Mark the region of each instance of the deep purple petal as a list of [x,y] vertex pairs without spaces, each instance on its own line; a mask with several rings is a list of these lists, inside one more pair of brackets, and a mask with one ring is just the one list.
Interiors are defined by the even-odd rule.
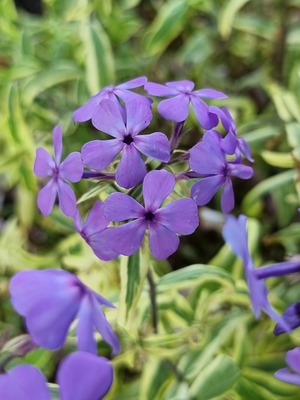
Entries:
[[101,99],[98,95],[91,97],[85,104],[77,109],[73,114],[73,118],[74,122],[78,122],[78,123],[87,121],[91,119]]
[[62,154],[62,129],[60,125],[58,125],[54,128],[53,133],[53,137],[54,153],[54,157],[57,167],[60,163],[61,158]]
[[133,145],[126,145],[124,148],[121,159],[116,172],[116,181],[121,187],[126,188],[130,188],[136,185],[142,181],[147,172],[144,163],[137,150]]
[[228,170],[231,176],[233,176],[237,177],[241,179],[250,179],[253,175],[253,168],[251,167],[240,164],[232,163],[228,163]]
[[93,311],[90,295],[86,294],[82,299],[78,315],[77,332],[77,337],[78,349],[81,351],[85,351],[90,353],[97,354],[97,346],[94,337]]
[[286,359],[286,363],[287,363],[289,367],[299,374],[300,374],[300,348],[298,347],[296,348],[292,349],[294,350],[287,351],[285,359]]
[[4,375],[0,375],[0,400],[51,400],[50,391],[47,386],[46,379],[39,369],[30,364],[23,364],[15,367]]
[[48,151],[47,151],[43,148],[38,148],[36,151],[36,156],[34,164],[34,174],[40,177],[52,176],[53,175],[53,171],[55,167],[55,163]]
[[174,96],[178,94],[178,90],[168,87],[164,85],[152,82],[147,82],[144,87],[148,94],[160,97],[163,97]]
[[88,236],[95,233],[103,231],[108,225],[109,221],[104,214],[104,203],[101,202],[97,200],[90,211],[83,226],[84,233]]
[[214,89],[208,88],[202,88],[204,89],[197,90],[192,93],[195,95],[203,98],[212,99],[224,99],[228,97],[226,94],[220,91]]
[[300,386],[300,375],[290,372],[288,368],[283,368],[279,370],[278,370],[274,375],[276,378],[282,381],[296,385]]
[[38,207],[42,214],[46,216],[50,214],[53,208],[57,194],[58,188],[58,184],[52,179],[38,192],[37,203]]
[[144,179],[143,186],[143,193],[145,208],[147,211],[151,211],[153,212],[157,210],[166,198],[173,190],[175,186],[175,177],[170,173],[164,170],[155,171],[155,170],[148,173]]
[[107,234],[109,230],[110,229],[106,229],[106,230],[92,234],[87,238],[87,242],[94,252],[96,256],[100,259],[104,261],[109,261],[118,257],[119,253],[113,249],[112,250],[110,239]]
[[192,91],[195,85],[194,82],[187,80],[179,80],[181,81],[177,81],[167,82],[166,85],[168,87],[176,89],[181,92],[188,93]]
[[135,136],[149,125],[152,119],[152,113],[150,108],[142,102],[138,101],[132,101],[126,104],[126,111],[127,119],[126,123],[127,133],[131,133],[131,136]]
[[137,218],[142,217],[145,213],[144,209],[136,200],[129,196],[123,193],[119,193],[115,192],[110,195],[104,202],[104,212],[107,218],[112,221],[117,222],[125,220]]
[[170,230],[176,233],[186,235],[193,233],[199,224],[198,211],[197,206],[194,200],[190,199],[182,198],[170,203],[156,211],[155,216],[156,221]]
[[76,214],[77,210],[76,203],[76,198],[74,193],[72,189],[68,184],[61,180],[59,180],[58,183],[58,192],[59,206],[61,210],[65,216],[72,217]]
[[71,152],[66,158],[60,165],[59,170],[59,178],[69,180],[67,181],[74,182],[74,183],[80,181],[82,177],[83,171],[83,165],[81,155],[79,152]]
[[59,391],[61,399],[66,400],[101,400],[109,390],[113,381],[113,368],[107,359],[85,352],[74,352],[65,358],[60,365],[57,375],[57,381],[60,387]]
[[197,118],[199,122],[203,128],[208,130],[213,128],[214,127],[218,124],[218,119],[214,114],[210,113],[209,114],[209,109],[207,105],[200,98],[193,96],[191,98],[193,109]]
[[204,178],[200,181],[196,182],[192,187],[191,192],[191,196],[198,206],[201,206],[206,204],[211,200],[214,195],[220,188],[223,185],[224,181],[224,177],[219,175],[215,175],[217,176],[213,176],[205,178]]
[[156,258],[162,260],[167,258],[176,251],[179,245],[179,239],[177,235],[173,232],[164,226],[158,223],[151,222],[149,226],[149,246],[152,253]]
[[[300,303],[298,302],[294,303],[287,307],[287,308],[282,315],[282,317],[287,324],[292,328],[290,329],[294,329],[300,326]],[[274,335],[279,335],[286,332],[286,331],[281,325],[277,324],[274,329]]]
[[228,213],[234,208],[235,201],[234,200],[234,194],[231,180],[228,176],[225,181],[221,198],[221,208],[223,212],[227,214]]
[[123,118],[117,105],[113,101],[109,100],[104,100],[100,102],[100,103],[92,118],[92,122],[93,126],[99,130],[108,134],[116,138],[122,138],[123,134],[126,130]]
[[83,146],[81,152],[83,163],[89,168],[96,170],[101,170],[107,167],[114,159],[120,152],[123,148],[124,144],[121,140],[117,139],[110,140],[94,140],[87,143]]
[[141,245],[145,232],[147,228],[147,222],[143,219],[137,219],[137,220],[130,222],[120,226],[108,229],[107,234],[108,240],[114,250],[121,254],[128,256],[134,254],[138,250]]
[[221,145],[224,152],[228,154],[234,154],[238,143],[236,136],[230,131],[221,141]]
[[135,78],[124,83],[117,85],[116,88],[121,89],[132,89],[145,85],[147,82],[147,77],[145,76],[141,76],[136,78]]
[[104,340],[111,346],[112,350],[112,355],[117,355],[120,351],[120,344],[118,338],[107,320],[103,311],[99,305],[95,298],[92,299],[93,303],[93,321],[95,326],[97,330],[101,335]]
[[190,99],[188,95],[180,94],[176,96],[169,99],[163,100],[158,104],[158,111],[161,116],[167,120],[171,120],[179,122],[186,120],[188,116],[189,112],[189,105]]
[[159,160],[164,162],[168,162],[170,158],[170,146],[169,141],[165,134],[158,132],[153,132],[155,133],[144,135],[140,135],[134,138],[134,145],[141,153],[145,155]]
[[242,138],[238,138],[238,148],[239,148],[241,152],[248,161],[253,162],[254,162],[254,159],[252,158],[251,149],[249,145],[246,140]]

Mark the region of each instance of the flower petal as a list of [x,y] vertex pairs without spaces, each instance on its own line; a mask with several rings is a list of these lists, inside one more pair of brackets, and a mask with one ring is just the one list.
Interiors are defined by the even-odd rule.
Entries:
[[300,374],[300,348],[298,347],[296,348],[292,349],[294,350],[287,351],[285,359],[286,359],[286,363],[287,363],[289,367],[299,374]]
[[234,194],[231,179],[228,177],[227,177],[223,187],[223,190],[221,198],[221,208],[224,214],[225,213],[229,213],[234,207],[235,202],[234,198]]
[[121,159],[116,172],[116,181],[121,187],[126,188],[130,188],[136,185],[141,182],[146,174],[146,168],[143,161],[135,147],[131,144],[132,145],[126,145],[124,148]]
[[175,186],[175,177],[170,173],[164,170],[155,170],[149,172],[144,179],[143,184],[143,194],[145,207],[146,211],[151,211],[153,212],[157,210],[166,198],[173,190]]
[[74,182],[74,183],[80,181],[82,177],[83,171],[83,165],[81,155],[79,152],[71,152],[66,158],[60,165],[59,170],[59,178],[69,180],[67,181]]
[[107,359],[85,352],[78,351],[69,355],[61,362],[57,375],[57,381],[60,387],[59,388],[60,398],[64,400],[101,400],[109,390],[113,381],[113,368]]
[[253,168],[249,166],[244,165],[237,163],[230,163],[229,161],[228,165],[228,169],[231,176],[233,176],[237,177],[241,179],[250,179],[253,175]]
[[290,372],[288,368],[281,368],[283,369],[279,369],[274,375],[276,378],[282,381],[296,385],[300,386],[300,375]]
[[96,256],[100,259],[104,261],[109,261],[118,257],[119,253],[113,249],[111,248],[108,236],[107,235],[108,229],[106,229],[101,232],[97,232],[93,234],[92,234],[87,238],[87,242],[94,252]]
[[97,354],[97,346],[94,337],[93,311],[90,297],[87,293],[82,299],[78,315],[78,320],[76,332],[77,332],[77,337],[78,349],[81,351],[85,351],[93,354]]
[[193,89],[195,85],[194,82],[187,80],[179,80],[181,81],[177,81],[167,82],[166,85],[168,87],[176,89],[179,91],[186,92],[191,92]]
[[217,175],[216,176],[212,176],[204,178],[200,181],[196,182],[192,187],[191,192],[191,196],[198,206],[201,206],[206,204],[211,200],[214,195],[220,188],[223,184],[224,180],[223,176]]
[[55,163],[48,151],[47,151],[43,148],[38,148],[36,151],[36,156],[34,164],[34,172],[36,176],[43,177],[51,176],[53,175],[53,171],[55,167]]
[[124,83],[117,85],[116,88],[121,89],[132,89],[145,85],[147,81],[147,77],[145,76],[141,76],[136,78],[135,78]]
[[156,258],[162,260],[167,258],[176,251],[179,245],[179,239],[177,235],[173,232],[164,226],[158,223],[153,223],[153,222],[149,224],[149,246],[152,253]]
[[153,132],[155,133],[144,135],[140,135],[135,137],[134,141],[134,145],[141,153],[145,155],[159,160],[164,162],[168,162],[170,158],[170,144],[168,139],[164,133],[158,132]]
[[73,118],[74,122],[78,122],[78,123],[87,121],[91,119],[101,99],[102,98],[98,95],[94,95],[96,96],[91,97],[87,102],[76,110],[73,114]]
[[174,96],[178,94],[178,90],[174,89],[175,88],[168,87],[164,85],[152,82],[147,82],[144,87],[148,94],[160,97],[163,97]]
[[42,214],[46,216],[50,214],[53,208],[55,201],[57,195],[58,187],[57,183],[52,179],[38,192],[37,203],[38,207]]
[[167,120],[172,120],[178,122],[184,121],[187,119],[189,112],[189,104],[190,100],[189,95],[184,94],[180,94],[169,99],[163,100],[159,103],[157,109],[160,115]]
[[115,192],[115,193],[110,194],[104,203],[104,212],[107,218],[112,221],[117,222],[130,219],[142,217],[145,213],[144,209],[136,200],[124,193],[119,193]]
[[170,230],[178,234],[187,235],[193,233],[199,224],[198,211],[195,201],[191,199],[183,198],[170,203],[156,211],[155,216],[156,221]]
[[114,159],[120,152],[124,146],[124,144],[121,140],[117,139],[110,140],[94,140],[87,143],[83,146],[81,152],[83,163],[89,168],[96,170],[101,170],[107,167]]
[[60,125],[58,125],[54,128],[53,133],[53,137],[54,153],[54,157],[57,167],[60,163],[61,158],[62,154],[62,129]]
[[104,100],[99,103],[98,110],[96,110],[92,117],[92,122],[93,126],[99,130],[108,134],[116,138],[122,138],[123,134],[126,130],[124,122],[122,116],[118,107],[113,101],[109,100]]
[[212,99],[224,99],[228,97],[226,94],[220,91],[214,89],[208,88],[202,88],[204,89],[197,90],[192,93],[195,95],[203,98]]
[[142,102],[134,100],[136,101],[131,101],[126,104],[126,117],[127,115],[126,124],[127,132],[134,136],[135,136],[149,125],[152,119],[152,113],[150,107]]
[[58,192],[59,206],[64,215],[68,217],[72,217],[76,214],[77,210],[76,203],[76,198],[74,193],[72,189],[68,184],[61,180],[58,180]]
[[[292,328],[290,329],[294,329],[300,326],[300,304],[299,302],[289,305],[282,315],[282,317],[287,324]],[[274,329],[274,335],[279,335],[286,332],[286,331],[281,325],[277,324]]]
[[[203,128],[208,130],[213,128],[214,127],[218,124],[218,119],[215,114],[209,112],[209,109],[207,105],[200,98],[193,96],[191,96],[192,106],[193,104],[193,109],[197,118],[199,122]],[[193,94],[195,93],[194,91]]]
[[89,213],[83,226],[84,233],[88,236],[95,233],[103,231],[107,226],[108,226],[109,222],[108,218],[104,215],[104,203],[97,200],[94,204]]

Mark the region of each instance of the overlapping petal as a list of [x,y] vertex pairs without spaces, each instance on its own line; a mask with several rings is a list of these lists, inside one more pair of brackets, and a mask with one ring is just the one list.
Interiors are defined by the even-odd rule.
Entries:
[[153,222],[149,224],[149,246],[152,253],[156,258],[162,260],[167,258],[176,251],[179,245],[179,239],[175,232],[170,230],[163,225]]
[[143,193],[145,208],[148,211],[156,211],[167,197],[173,190],[175,186],[175,177],[170,173],[164,170],[158,171],[150,171],[146,176],[143,182]]
[[146,174],[146,168],[143,161],[140,156],[136,148],[132,145],[126,145],[123,150],[121,159],[116,172],[116,181],[121,187],[126,188],[130,188],[136,185],[141,182]]
[[124,147],[124,143],[118,139],[114,139],[110,140],[94,140],[87,143],[83,146],[81,152],[83,163],[88,167],[94,170],[101,170],[107,167],[121,151]]
[[131,134],[133,137],[135,136],[149,125],[152,119],[152,113],[150,107],[139,101],[131,101],[126,104],[126,124],[127,132]]
[[147,82],[144,87],[148,94],[160,97],[163,97],[174,96],[178,94],[178,90],[174,88],[170,87],[160,84],[152,82]]
[[201,176],[205,176],[221,174],[226,166],[226,160],[225,155],[220,148],[220,146],[217,139],[208,137],[209,133],[207,133],[202,141],[198,143],[189,150],[190,155],[189,162],[190,168],[194,171]]
[[65,182],[59,179],[57,183],[58,187],[58,193],[59,205],[61,210],[66,216],[71,217],[75,215],[77,211],[76,202],[76,197],[71,187]]
[[78,122],[78,123],[87,121],[91,119],[99,103],[99,95],[94,95],[96,96],[91,97],[87,102],[76,110],[75,110],[73,114],[73,118],[74,122]]
[[55,163],[48,151],[43,148],[38,148],[36,151],[36,155],[34,165],[34,174],[40,177],[44,177],[51,176],[52,172],[55,167]]
[[209,109],[205,102],[204,102],[199,98],[195,96],[192,96],[191,99],[193,109],[198,120],[202,127],[208,130],[213,128],[214,127],[218,124],[218,119],[215,114],[209,113]]
[[157,159],[164,162],[168,162],[170,158],[170,144],[168,138],[163,133],[159,132],[155,132],[150,134],[144,135],[140,135],[135,137],[133,145],[143,154],[150,157]]
[[52,179],[38,192],[37,203],[38,207],[42,214],[46,216],[50,214],[53,208],[57,194],[58,190],[58,186],[52,177]]
[[226,177],[225,180],[222,194],[221,199],[221,208],[223,212],[227,214],[228,213],[234,208],[234,204],[235,204],[233,188],[231,180],[229,177]]
[[175,81],[167,82],[166,85],[168,87],[176,89],[181,92],[188,93],[192,91],[195,85],[194,82],[187,80],[181,80],[179,81]]
[[145,212],[144,208],[133,198],[123,193],[119,193],[115,192],[110,195],[105,201],[104,213],[109,220],[116,222],[131,219],[142,217]]
[[78,348],[80,351],[84,351],[89,352],[93,354],[97,354],[97,346],[94,337],[93,309],[91,305],[91,300],[89,294],[86,294],[82,299],[79,310],[78,315],[78,321],[76,330],[77,334],[77,338]]
[[158,111],[161,116],[167,120],[171,120],[179,122],[186,120],[188,116],[189,112],[189,103],[190,101],[189,96],[181,93],[174,97],[167,99],[161,101],[158,105]]
[[191,192],[191,196],[198,206],[204,205],[208,203],[212,198],[214,195],[221,187],[224,183],[225,179],[223,176],[219,175],[214,175],[216,176],[211,176],[204,178],[197,182],[192,186]]
[[81,157],[81,154],[78,152],[71,152],[60,165],[59,170],[59,178],[69,180],[67,181],[74,182],[78,182],[82,178],[83,170],[83,165]]
[[109,100],[104,100],[99,103],[99,107],[101,107],[101,112],[95,112],[92,117],[92,123],[97,129],[110,135],[116,138],[122,138],[124,133],[126,129],[122,116],[118,107],[113,101]]

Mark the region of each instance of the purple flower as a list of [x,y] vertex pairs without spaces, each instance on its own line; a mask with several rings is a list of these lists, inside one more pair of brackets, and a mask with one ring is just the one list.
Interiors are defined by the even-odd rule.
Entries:
[[300,347],[297,347],[292,350],[288,351],[287,351],[285,359],[287,364],[289,368],[283,368],[279,370],[275,373],[275,377],[280,380],[289,383],[300,386]]
[[[300,326],[300,302],[289,305],[282,315],[282,317],[290,327],[292,330]],[[276,324],[276,325],[273,332],[276,336],[286,332],[286,331],[280,324]]]
[[[59,367],[57,375],[57,381],[59,385],[59,392],[61,400],[99,400],[103,398],[109,390],[113,381],[113,368],[107,359],[84,352],[75,352],[66,357],[62,362]],[[16,366],[5,374],[0,376],[0,396],[1,400],[51,400],[52,397],[45,378],[39,369],[29,364],[25,364]]]
[[136,93],[130,91],[130,90],[144,85],[147,81],[147,77],[139,77],[125,83],[114,86],[107,86],[102,89],[95,95],[90,98],[87,103],[82,106],[76,110],[73,114],[73,120],[76,122],[83,122],[87,121],[91,119],[95,113],[101,115],[102,109],[101,101],[105,100],[111,100],[118,108],[122,109],[119,99],[120,99],[126,104],[131,101],[136,100],[140,102],[144,102],[146,105],[150,106],[153,101],[148,98]]
[[164,134],[160,132],[144,135],[137,135],[149,125],[152,118],[152,113],[149,107],[143,103],[135,101],[127,102],[126,109],[126,116],[125,121],[118,108],[111,100],[104,100],[101,104],[101,114],[94,114],[92,121],[94,126],[98,129],[114,137],[112,140],[94,140],[84,145],[82,149],[82,158],[85,165],[90,168],[96,170],[102,170],[108,166],[121,151],[122,156],[116,172],[116,182],[121,186],[125,188],[129,188],[141,182],[146,174],[146,168],[139,152],[145,155],[159,160],[164,162],[168,162],[170,157],[170,147],[168,139]]
[[267,314],[275,321],[283,327],[286,331],[290,331],[290,328],[283,318],[278,315],[269,303],[267,296],[268,292],[267,288],[263,280],[259,279],[256,274],[256,269],[254,268],[253,261],[249,252],[247,230],[246,226],[247,218],[245,215],[241,215],[237,218],[228,214],[223,231],[223,237],[232,249],[235,254],[242,259],[244,267],[249,293],[252,308],[255,318],[259,318],[262,309]]
[[104,212],[109,219],[116,222],[125,220],[134,219],[134,221],[129,222],[117,227],[109,229],[108,234],[112,246],[117,252],[128,256],[136,252],[140,246],[147,229],[149,230],[149,243],[152,254],[158,259],[165,259],[175,252],[179,244],[178,234],[185,235],[193,233],[199,224],[198,217],[197,206],[192,199],[185,198],[177,200],[160,208],[161,204],[173,190],[175,185],[175,179],[172,174],[164,170],[152,171],[147,174],[143,182],[143,189],[144,207],[134,199],[127,195],[122,193],[113,193],[104,201],[105,207]]
[[48,269],[39,271],[28,270],[19,272],[11,279],[9,288],[11,296],[11,301],[17,312],[25,318],[28,329],[35,343],[41,346],[52,350],[60,348],[64,343],[71,324],[76,317],[78,318],[77,328],[78,350],[91,352],[96,354],[97,350],[94,334],[94,326],[103,338],[112,348],[114,354],[118,353],[120,349],[118,340],[106,318],[101,306],[114,307],[110,302],[84,285],[75,275],[63,270]]
[[105,216],[103,212],[104,205],[101,201],[96,201],[89,213],[84,224],[82,221],[79,212],[76,213],[74,217],[74,225],[76,230],[84,239],[87,243],[93,250],[96,255],[99,259],[107,261],[116,258],[119,254],[114,251],[109,245],[106,234],[107,230],[106,229],[110,222]]
[[220,145],[220,139],[211,131],[205,133],[202,141],[197,144],[189,150],[190,157],[189,162],[190,167],[198,176],[204,178],[194,184],[191,191],[192,197],[199,206],[207,204],[218,190],[223,186],[223,191],[221,199],[221,208],[224,213],[228,213],[234,208],[234,194],[231,179],[232,176],[238,177],[242,179],[249,179],[253,174],[253,168],[234,162],[227,161],[226,155]]
[[225,94],[219,91],[209,88],[193,91],[194,85],[193,81],[182,80],[184,81],[168,82],[164,85],[151,82],[146,83],[144,89],[151,95],[162,97],[170,97],[172,98],[161,101],[158,105],[158,111],[162,117],[168,120],[172,120],[179,122],[186,120],[189,113],[189,104],[192,103],[192,106],[197,118],[204,129],[210,129],[218,124],[218,119],[216,115],[209,112],[209,108],[201,98],[214,99],[223,99],[228,97]]
[[43,215],[49,215],[53,208],[57,194],[58,195],[60,210],[67,216],[73,216],[76,211],[76,198],[73,191],[66,181],[77,182],[81,179],[83,172],[83,166],[80,153],[78,152],[74,152],[68,155],[66,159],[61,164],[62,148],[62,129],[59,125],[54,128],[53,132],[54,160],[51,156],[44,148],[38,148],[36,152],[36,156],[34,164],[34,173],[40,177],[51,177],[48,182],[39,192],[37,200],[38,207]]

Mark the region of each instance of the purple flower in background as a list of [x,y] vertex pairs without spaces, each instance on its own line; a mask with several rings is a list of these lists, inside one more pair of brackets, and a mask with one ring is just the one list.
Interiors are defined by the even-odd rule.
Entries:
[[237,218],[228,214],[223,230],[223,236],[228,245],[230,246],[235,254],[242,259],[252,308],[255,318],[259,317],[262,310],[285,329],[286,332],[292,330],[282,317],[280,317],[270,305],[267,297],[268,291],[264,281],[257,277],[256,272],[257,270],[254,268],[253,261],[249,252],[247,230],[246,226],[247,218],[245,215],[241,215]]
[[248,179],[253,176],[253,168],[234,162],[227,162],[226,155],[220,146],[220,139],[214,134],[210,133],[215,131],[205,132],[202,141],[197,144],[189,150],[190,155],[189,162],[190,168],[202,179],[194,184],[191,191],[191,196],[199,206],[207,204],[218,190],[223,186],[223,190],[221,200],[221,208],[224,213],[228,213],[234,208],[234,195],[231,178],[233,176],[243,179]]
[[287,351],[285,359],[287,364],[289,368],[283,368],[279,370],[275,373],[275,377],[280,380],[289,383],[300,386],[300,347],[297,347],[292,350],[288,351]]
[[94,334],[94,326],[103,338],[112,348],[114,354],[118,353],[120,349],[118,340],[106,318],[101,306],[114,307],[110,302],[84,285],[75,275],[63,270],[48,269],[39,271],[29,270],[19,272],[11,279],[9,288],[11,296],[11,301],[17,312],[25,318],[28,330],[34,342],[38,345],[52,350],[60,348],[64,343],[71,324],[76,317],[78,318],[77,329],[78,349],[96,354],[97,350]]
[[198,225],[198,213],[196,203],[191,199],[185,198],[177,200],[160,208],[161,204],[173,190],[175,185],[175,179],[172,174],[164,170],[152,171],[147,174],[143,182],[143,189],[144,207],[134,199],[127,195],[122,193],[113,193],[104,201],[105,207],[104,212],[109,219],[116,222],[132,219],[135,220],[114,228],[110,228],[108,232],[113,248],[118,252],[125,255],[131,255],[136,252],[141,245],[144,236],[147,229],[149,230],[149,244],[152,254],[158,259],[165,259],[175,252],[179,244],[178,234],[185,235],[193,233]]
[[122,109],[119,99],[120,99],[126,104],[131,101],[136,100],[149,106],[151,105],[152,101],[148,98],[144,96],[130,91],[132,89],[143,86],[147,81],[147,77],[139,77],[125,83],[114,86],[107,86],[102,89],[95,95],[90,98],[87,103],[86,103],[75,111],[73,114],[73,120],[76,122],[84,122],[89,120],[93,117],[94,113],[101,114],[102,110],[101,102],[104,100],[108,100],[113,101],[117,108]]
[[[66,357],[60,365],[57,374],[57,382],[59,385],[59,392],[61,400],[101,400],[109,390],[113,381],[113,369],[109,361],[103,357],[99,357],[85,352],[74,352]],[[38,368],[29,364],[25,364],[16,366],[5,374],[0,376],[0,396],[1,400],[51,400],[52,396],[46,380],[44,376]]]
[[[282,315],[282,317],[291,328],[292,330],[300,326],[300,302],[289,305]],[[286,332],[286,331],[280,324],[276,324],[276,325],[273,332],[276,336]]]
[[103,212],[104,205],[101,201],[96,201],[89,213],[84,224],[82,221],[79,212],[76,213],[74,217],[74,225],[76,230],[84,239],[87,243],[93,250],[97,257],[103,260],[107,261],[116,258],[119,254],[114,251],[109,245],[106,235],[106,229],[110,222],[105,216]]
[[81,179],[83,172],[83,166],[80,153],[76,152],[69,154],[65,160],[61,163],[62,149],[62,129],[59,125],[54,128],[53,132],[54,160],[47,150],[43,148],[38,148],[36,152],[36,156],[34,164],[34,173],[40,177],[47,177],[51,178],[48,182],[39,192],[37,200],[38,207],[43,215],[49,215],[53,208],[57,196],[58,196],[60,209],[65,215],[70,217],[74,215],[76,211],[76,198],[74,192],[66,181],[77,182]]
[[96,170],[102,170],[108,166],[121,151],[122,153],[121,159],[116,172],[116,182],[121,186],[125,188],[129,188],[141,182],[146,174],[146,168],[139,152],[145,155],[159,160],[164,162],[168,162],[170,157],[170,146],[167,138],[162,132],[156,132],[145,135],[137,135],[149,125],[152,118],[152,113],[149,107],[140,102],[132,101],[126,104],[126,118],[124,120],[117,106],[111,100],[104,100],[101,104],[101,114],[94,114],[92,121],[94,126],[98,129],[114,137],[114,139],[108,140],[94,140],[86,144],[82,148],[82,158],[85,165],[90,168]]
[[192,103],[192,106],[197,118],[204,129],[210,129],[218,124],[218,119],[216,115],[209,112],[209,108],[201,98],[212,99],[222,99],[227,98],[227,95],[219,91],[209,88],[193,91],[194,85],[193,81],[181,80],[183,81],[168,82],[164,85],[151,82],[146,83],[144,89],[151,95],[162,97],[172,97],[169,99],[165,99],[158,104],[158,111],[162,117],[168,120],[172,120],[179,122],[186,120],[189,113],[189,104]]

